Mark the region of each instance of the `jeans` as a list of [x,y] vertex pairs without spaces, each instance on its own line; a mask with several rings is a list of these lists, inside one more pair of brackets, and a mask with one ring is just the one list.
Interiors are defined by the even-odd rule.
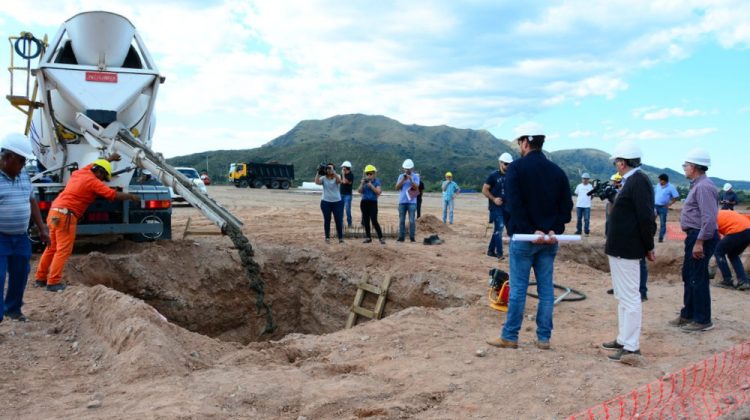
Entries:
[[580,234],[582,225],[582,217],[584,220],[584,233],[589,235],[590,231],[589,227],[590,225],[590,208],[578,207],[576,209],[577,217],[576,230],[576,234]]
[[740,256],[750,244],[750,228],[741,232],[727,235],[717,244],[714,255],[718,266],[722,274],[723,280],[727,283],[731,281],[731,272],[727,261],[727,257],[729,259],[737,277],[738,284],[748,283],[748,279],[742,262]]
[[641,298],[647,298],[647,293],[648,289],[647,286],[648,274],[648,270],[646,260],[646,258],[640,258],[640,279],[639,290]]
[[421,193],[417,196],[416,209],[416,217],[419,218],[421,217],[422,197],[422,193]]
[[709,284],[708,264],[711,256],[714,252],[718,239],[718,234],[715,234],[713,238],[709,240],[705,240],[703,245],[704,257],[700,259],[694,259],[692,255],[693,246],[696,242],[699,231],[698,229],[690,229],[684,242],[685,246],[684,251],[684,259],[682,271],[682,277],[684,284],[684,307],[681,309],[680,316],[684,318],[700,324],[706,324],[711,322],[711,302]]
[[493,254],[499,257],[503,256],[503,246],[502,235],[503,231],[504,223],[502,212],[498,211],[499,212],[490,212],[490,220],[494,225],[493,231],[488,247],[488,254]]
[[343,202],[345,215],[346,215],[347,225],[347,226],[352,227],[352,216],[351,211],[352,195],[346,195],[342,194],[341,197]]
[[455,199],[451,199],[449,200],[443,200],[443,215],[442,220],[444,224],[448,220],[450,224],[453,224],[454,218]]
[[0,321],[5,313],[20,313],[23,305],[23,295],[25,290],[30,269],[29,261],[32,253],[31,242],[27,234],[6,234],[0,233],[0,291],[5,291],[5,280],[7,274],[8,280],[8,288],[4,300],[0,300],[2,307],[0,307]]
[[656,213],[658,216],[660,221],[659,236],[659,242],[663,241],[666,231],[666,225],[667,221],[668,209],[666,206],[662,206],[656,205],[655,208]]
[[537,310],[536,321],[537,328],[536,332],[538,341],[547,343],[550,339],[553,326],[554,292],[553,279],[554,262],[559,244],[547,245],[534,244],[529,242],[511,241],[509,246],[510,262],[510,292],[507,317],[501,335],[504,340],[517,342],[520,329],[522,325],[530,272],[533,267],[536,280],[539,299]]
[[405,237],[405,219],[407,211],[409,216],[409,234],[410,240],[414,241],[416,232],[415,216],[416,210],[416,204],[406,203],[400,203],[398,207],[399,215],[399,235],[398,239],[403,241]]
[[331,215],[333,215],[338,239],[343,239],[343,201],[331,202],[321,200],[320,207],[324,217],[324,228],[325,238],[330,238],[330,229]]

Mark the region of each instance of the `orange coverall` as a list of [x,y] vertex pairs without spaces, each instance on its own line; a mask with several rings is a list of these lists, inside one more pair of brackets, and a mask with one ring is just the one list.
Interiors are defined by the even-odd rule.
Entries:
[[72,173],[70,180],[61,194],[53,202],[47,220],[49,231],[50,241],[41,257],[35,277],[37,281],[46,282],[48,286],[60,283],[64,266],[72,252],[75,239],[78,219],[98,195],[112,202],[116,198],[116,192],[96,177],[92,170],[93,163]]

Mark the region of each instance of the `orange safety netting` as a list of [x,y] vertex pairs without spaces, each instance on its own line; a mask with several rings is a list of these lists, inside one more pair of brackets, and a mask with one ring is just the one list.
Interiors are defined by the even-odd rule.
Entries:
[[714,419],[732,412],[750,401],[750,342],[746,342],[674,373],[670,374],[659,380],[569,417],[570,420],[579,419],[624,419],[637,418],[642,419],[687,418]]

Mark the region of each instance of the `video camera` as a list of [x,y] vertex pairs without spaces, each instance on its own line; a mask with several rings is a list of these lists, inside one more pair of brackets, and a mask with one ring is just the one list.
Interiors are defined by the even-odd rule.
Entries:
[[321,163],[318,168],[317,171],[318,175],[323,176],[327,175],[326,174],[327,166],[329,166],[325,163]]
[[594,179],[592,182],[593,189],[587,193],[587,196],[592,197],[598,197],[601,201],[606,200],[613,201],[618,192],[614,185],[609,181],[602,182],[598,179]]

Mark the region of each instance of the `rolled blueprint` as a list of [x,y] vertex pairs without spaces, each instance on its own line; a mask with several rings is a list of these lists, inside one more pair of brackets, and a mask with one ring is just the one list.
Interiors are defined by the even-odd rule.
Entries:
[[[514,234],[510,240],[517,241],[532,242],[540,238],[542,235],[532,234]],[[581,240],[581,235],[566,235],[554,235],[558,242],[575,242]],[[548,239],[548,235],[544,235],[544,239]]]

